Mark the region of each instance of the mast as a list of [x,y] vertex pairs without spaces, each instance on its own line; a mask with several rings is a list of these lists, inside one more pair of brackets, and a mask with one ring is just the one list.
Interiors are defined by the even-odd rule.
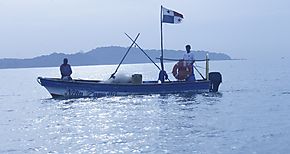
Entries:
[[161,34],[161,55],[160,57],[161,69],[159,73],[159,79],[157,79],[161,81],[161,83],[164,83],[166,77],[167,79],[168,77],[165,71],[164,71],[163,56],[163,26],[162,22],[163,24],[162,18],[163,20],[162,16],[163,18],[163,8],[161,4],[160,20]]
[[162,23],[163,9],[162,10],[163,6],[161,4],[160,20],[161,34],[161,55],[160,60],[161,66],[161,70],[164,71],[163,56],[163,24]]

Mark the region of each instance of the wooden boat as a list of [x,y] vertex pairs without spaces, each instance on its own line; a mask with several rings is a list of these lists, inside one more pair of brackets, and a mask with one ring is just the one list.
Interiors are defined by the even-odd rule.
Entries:
[[[118,96],[131,95],[163,94],[182,93],[186,93],[214,92],[218,91],[218,87],[221,81],[221,76],[217,71],[210,73],[211,80],[197,80],[192,82],[180,81],[168,81],[161,83],[157,81],[142,81],[142,83],[108,83],[98,80],[64,80],[56,78],[48,78],[38,77],[38,82],[47,89],[53,98],[68,98],[91,97]],[[216,80],[217,78],[220,78],[220,79]]]
[[[196,93],[201,92],[217,92],[220,84],[222,81],[222,75],[218,72],[209,72],[209,60],[208,55],[205,60],[194,60],[197,61],[206,61],[206,78],[194,67],[198,73],[202,76],[203,80],[185,81],[172,81],[168,80],[168,76],[164,70],[163,60],[180,61],[180,59],[167,59],[162,56],[159,58],[161,63],[161,68],[155,63],[135,41],[136,41],[139,35],[133,40],[126,34],[133,42],[125,54],[114,73],[111,75],[110,79],[115,78],[115,74],[126,56],[134,44],[143,52],[160,71],[158,81],[142,81],[142,75],[138,74],[132,76],[132,80],[128,82],[109,82],[98,80],[64,80],[56,78],[48,78],[38,77],[38,83],[45,87],[54,98],[59,97],[69,98],[84,97],[96,97],[109,96],[132,95],[161,94],[181,93],[188,92],[192,92]],[[162,54],[163,56],[163,50],[161,50]]]

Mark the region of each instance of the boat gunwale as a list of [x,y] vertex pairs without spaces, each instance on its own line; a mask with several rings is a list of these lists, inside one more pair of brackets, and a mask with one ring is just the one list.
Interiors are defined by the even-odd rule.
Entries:
[[[117,86],[115,85],[126,86],[137,86],[154,85],[162,85],[179,84],[188,84],[203,83],[207,83],[211,81],[209,80],[198,80],[187,82],[189,81],[169,81],[162,83],[158,83],[158,81],[144,81],[140,84],[126,83],[106,83],[105,81],[101,80],[89,80],[79,79],[67,80],[63,80],[59,78],[54,78],[38,77],[38,79],[48,80],[54,82],[75,83],[73,84],[86,84],[103,85],[112,85]],[[41,85],[41,82],[40,83]]]

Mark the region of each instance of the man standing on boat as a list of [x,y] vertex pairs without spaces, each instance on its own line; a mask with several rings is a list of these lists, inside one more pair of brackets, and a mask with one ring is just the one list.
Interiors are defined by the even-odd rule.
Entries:
[[191,51],[191,47],[190,45],[186,45],[185,48],[186,48],[186,52],[183,56],[183,60],[185,60],[188,66],[189,64],[192,68],[192,75],[191,75],[185,80],[188,81],[195,81],[194,68],[193,63],[194,65],[195,60],[194,55]]
[[61,77],[61,79],[66,80],[72,80],[71,76],[70,75],[72,74],[72,70],[70,65],[68,63],[68,59],[66,58],[63,59],[63,63],[60,67]]

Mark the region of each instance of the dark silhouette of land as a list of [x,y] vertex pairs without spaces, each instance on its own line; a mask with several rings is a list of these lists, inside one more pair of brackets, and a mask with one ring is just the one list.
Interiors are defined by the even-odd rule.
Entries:
[[[73,54],[53,53],[49,55],[44,55],[33,58],[27,59],[20,59],[10,58],[0,59],[0,69],[7,68],[19,68],[42,67],[50,67],[61,66],[62,62],[65,57],[69,59],[69,63],[74,66],[93,65],[119,64],[120,61],[124,55],[128,48],[122,47],[113,46],[111,47],[102,47],[94,49],[88,52],[81,52]],[[151,61],[137,48],[133,47],[125,59],[123,63],[125,64],[142,63],[148,63]],[[226,54],[204,51],[193,51],[196,59],[205,59],[205,55],[208,53],[211,60],[229,60],[232,58]],[[174,58],[178,59],[182,58],[185,51],[178,50],[164,50],[164,58]],[[160,50],[144,50],[155,62],[159,62],[158,58],[160,57]]]

